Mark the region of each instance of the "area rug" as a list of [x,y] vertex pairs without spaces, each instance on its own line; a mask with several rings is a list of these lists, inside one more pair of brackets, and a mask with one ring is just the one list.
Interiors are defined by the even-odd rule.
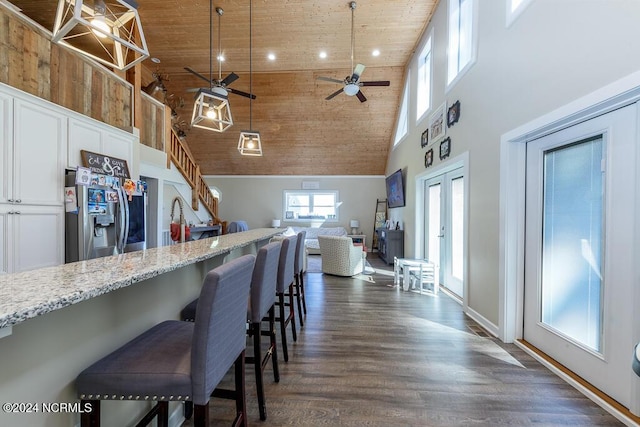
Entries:
[[357,274],[357,275],[350,277],[353,279],[365,281],[371,283],[375,283],[375,281],[373,278],[373,276],[366,274]]
[[[322,260],[320,255],[307,255],[307,273],[322,273]],[[373,279],[370,275],[376,273],[376,271],[367,260],[366,262],[363,274],[360,274],[352,277],[356,278],[374,283]],[[364,279],[365,275],[368,279]],[[358,277],[362,275],[364,277]]]

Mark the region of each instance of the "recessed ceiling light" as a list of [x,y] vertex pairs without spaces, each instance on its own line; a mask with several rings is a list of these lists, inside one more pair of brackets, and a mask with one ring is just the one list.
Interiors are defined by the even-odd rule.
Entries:
[[327,57],[327,53],[325,51],[321,51],[319,54],[319,56],[321,59],[325,59]]
[[152,57],[151,60],[153,63],[157,63],[156,64],[161,62],[161,60],[160,59],[156,57]]
[[380,55],[380,51],[377,49],[376,49],[372,51],[372,56],[376,57]]
[[267,57],[268,57],[269,60],[274,61],[276,58],[275,54],[271,53],[269,53]]

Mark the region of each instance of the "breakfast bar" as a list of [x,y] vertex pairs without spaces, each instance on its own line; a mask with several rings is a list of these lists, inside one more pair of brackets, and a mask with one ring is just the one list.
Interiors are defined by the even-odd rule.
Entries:
[[[177,319],[181,308],[198,295],[203,278],[209,270],[229,260],[248,253],[254,253],[281,229],[265,228],[80,262],[15,274],[0,275],[0,371],[0,401],[12,404],[19,413],[0,411],[0,425],[71,426],[79,424],[79,407],[72,405],[78,402],[74,385],[77,374],[89,365],[155,324],[167,319]],[[140,414],[149,409],[147,402],[120,403],[106,425],[128,425]],[[174,423],[178,422],[181,412],[177,404],[171,411]],[[110,411],[107,401],[102,411]],[[58,411],[42,412],[52,407]],[[39,410],[29,412],[28,408]]]

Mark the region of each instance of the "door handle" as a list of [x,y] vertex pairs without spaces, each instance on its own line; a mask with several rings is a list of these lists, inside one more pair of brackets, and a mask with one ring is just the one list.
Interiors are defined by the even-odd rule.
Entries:
[[435,236],[441,238],[444,237],[444,234],[440,234],[440,235]]
[[21,199],[16,199],[15,202],[17,203],[21,203],[22,202]]
[[6,200],[10,203],[14,203],[14,199],[8,199]]

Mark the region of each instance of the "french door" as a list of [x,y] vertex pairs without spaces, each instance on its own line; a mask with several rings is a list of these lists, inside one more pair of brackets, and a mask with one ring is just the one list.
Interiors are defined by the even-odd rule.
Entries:
[[547,136],[527,143],[524,314],[524,339],[628,408],[631,397],[630,353],[632,349],[632,303],[634,228],[635,176],[636,105],[631,105]]
[[440,270],[440,284],[462,299],[464,295],[463,283],[464,209],[464,183],[463,167],[425,181],[425,232],[425,250],[426,258],[439,264]]

